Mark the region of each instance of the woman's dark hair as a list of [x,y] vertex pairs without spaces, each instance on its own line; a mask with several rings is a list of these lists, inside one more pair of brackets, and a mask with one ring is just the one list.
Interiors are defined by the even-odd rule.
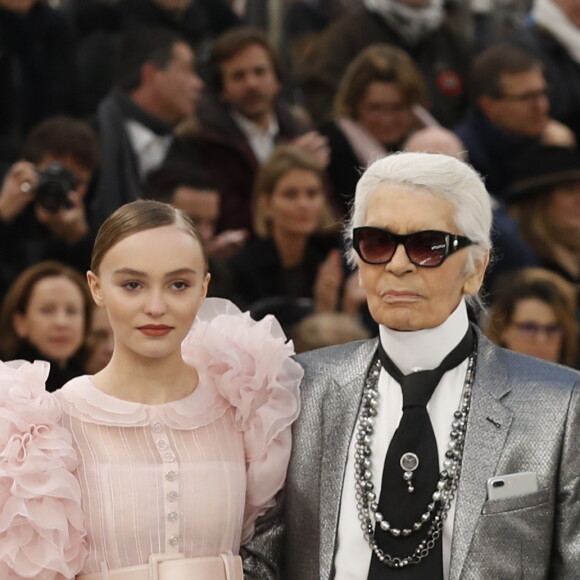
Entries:
[[79,289],[83,297],[84,307],[84,330],[82,351],[86,346],[86,342],[91,324],[93,300],[85,278],[77,271],[57,261],[44,261],[27,268],[16,278],[6,293],[0,312],[0,327],[2,331],[0,335],[0,358],[7,360],[14,358],[24,341],[16,332],[13,321],[16,314],[26,314],[32,293],[37,284],[46,278],[63,277],[73,282]]
[[486,329],[487,336],[497,344],[502,345],[502,337],[506,328],[511,324],[516,307],[522,301],[528,299],[537,299],[550,307],[556,316],[558,323],[563,329],[563,343],[559,362],[572,366],[576,364],[578,332],[576,317],[577,300],[573,286],[557,274],[541,268],[524,268],[508,274],[499,279],[492,292],[492,299],[488,313],[488,323]]

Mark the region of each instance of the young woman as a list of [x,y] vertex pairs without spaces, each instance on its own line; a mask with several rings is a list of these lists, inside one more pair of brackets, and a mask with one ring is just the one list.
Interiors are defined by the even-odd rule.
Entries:
[[334,301],[338,301],[338,294],[343,276],[339,249],[338,224],[328,204],[324,171],[304,152],[292,146],[280,146],[272,155],[268,161],[261,169],[255,184],[253,204],[254,231],[258,235],[232,258],[230,262],[234,286],[242,304],[252,310],[257,303],[264,300],[281,299],[287,309],[297,299],[313,299],[316,303],[324,295],[335,294]]
[[[209,280],[205,250],[192,222],[180,211],[157,201],[137,201],[120,208],[103,224],[96,239],[88,281],[95,302],[107,310],[116,342],[110,364],[93,376],[78,377],[61,388],[56,399],[41,392],[41,380],[29,380],[40,369],[4,367],[3,380],[17,385],[8,396],[0,393],[0,403],[8,417],[0,416],[0,434],[27,430],[37,416],[21,422],[26,397],[56,411],[43,419],[48,429],[34,428],[13,454],[13,462],[27,454],[22,449],[41,449],[53,468],[38,473],[37,481],[16,494],[0,479],[0,500],[4,521],[26,517],[17,530],[7,530],[19,543],[0,553],[0,576],[7,577],[76,578],[80,580],[174,580],[188,577],[203,580],[243,579],[239,547],[252,536],[255,519],[270,508],[283,483],[290,450],[290,426],[298,412],[298,384],[303,371],[289,357],[294,353],[272,317],[256,323],[233,307],[220,313],[221,301],[202,307]],[[40,466],[37,453],[22,460],[30,472]],[[19,472],[15,465],[9,475],[18,484]],[[34,503],[40,495],[47,500],[40,506]],[[69,474],[76,468],[76,480]]]
[[92,310],[92,300],[85,279],[75,270],[57,261],[44,261],[28,268],[20,274],[10,287],[4,299],[0,313],[0,356],[1,360],[21,359],[31,361],[41,359],[51,362],[50,372],[46,382],[47,390],[53,391],[69,380],[83,373],[83,360],[86,354],[88,330],[91,324]]

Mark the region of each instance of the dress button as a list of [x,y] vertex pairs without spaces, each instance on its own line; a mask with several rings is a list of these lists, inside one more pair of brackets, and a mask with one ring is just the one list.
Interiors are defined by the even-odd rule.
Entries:
[[177,499],[179,495],[177,491],[172,491],[167,494],[167,498],[169,502],[175,502]]
[[167,481],[173,482],[174,481],[177,479],[177,473],[174,471],[168,471],[165,476]]
[[158,433],[163,432],[164,428],[164,426],[162,423],[158,422],[154,422],[152,425],[152,430],[156,433]]
[[169,540],[169,544],[172,546],[177,546],[180,542],[181,538],[178,536],[171,536]]
[[170,452],[166,452],[163,456],[163,461],[169,463],[170,463],[175,461],[175,457],[174,453]]
[[167,518],[169,522],[173,522],[177,521],[178,517],[178,513],[176,512],[170,512],[167,514]]
[[167,448],[168,447],[168,443],[166,440],[162,439],[158,441],[157,440],[157,445],[158,449],[163,450]]

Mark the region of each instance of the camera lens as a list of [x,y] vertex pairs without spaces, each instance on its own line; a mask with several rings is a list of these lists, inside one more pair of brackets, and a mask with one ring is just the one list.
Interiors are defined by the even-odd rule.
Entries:
[[35,197],[36,203],[51,212],[57,212],[63,208],[70,208],[71,204],[67,194],[78,186],[78,180],[74,174],[64,168],[58,163],[52,163],[43,170],[39,171],[39,182],[36,190]]

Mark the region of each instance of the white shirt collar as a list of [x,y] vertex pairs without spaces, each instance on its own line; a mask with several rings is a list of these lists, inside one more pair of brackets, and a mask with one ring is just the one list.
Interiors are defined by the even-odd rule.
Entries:
[[279,126],[276,117],[271,115],[268,126],[265,130],[259,125],[248,119],[236,111],[231,110],[231,116],[245,134],[250,135],[259,135],[263,136],[266,135],[272,138],[275,137],[279,130]]
[[128,118],[125,122],[127,133],[137,159],[140,178],[144,179],[147,174],[161,165],[165,158],[173,140],[173,134],[159,135],[138,121]]
[[275,115],[271,115],[267,129],[264,129],[255,123],[241,115],[235,111],[231,111],[231,115],[234,121],[239,127],[246,137],[256,157],[261,164],[265,163],[270,156],[275,146],[275,138],[279,131],[279,125]]
[[379,330],[380,341],[384,349],[403,374],[408,374],[415,371],[436,368],[453,348],[459,343],[467,331],[469,323],[465,301],[462,299],[457,307],[447,319],[438,327],[415,331],[396,331],[380,325]]

